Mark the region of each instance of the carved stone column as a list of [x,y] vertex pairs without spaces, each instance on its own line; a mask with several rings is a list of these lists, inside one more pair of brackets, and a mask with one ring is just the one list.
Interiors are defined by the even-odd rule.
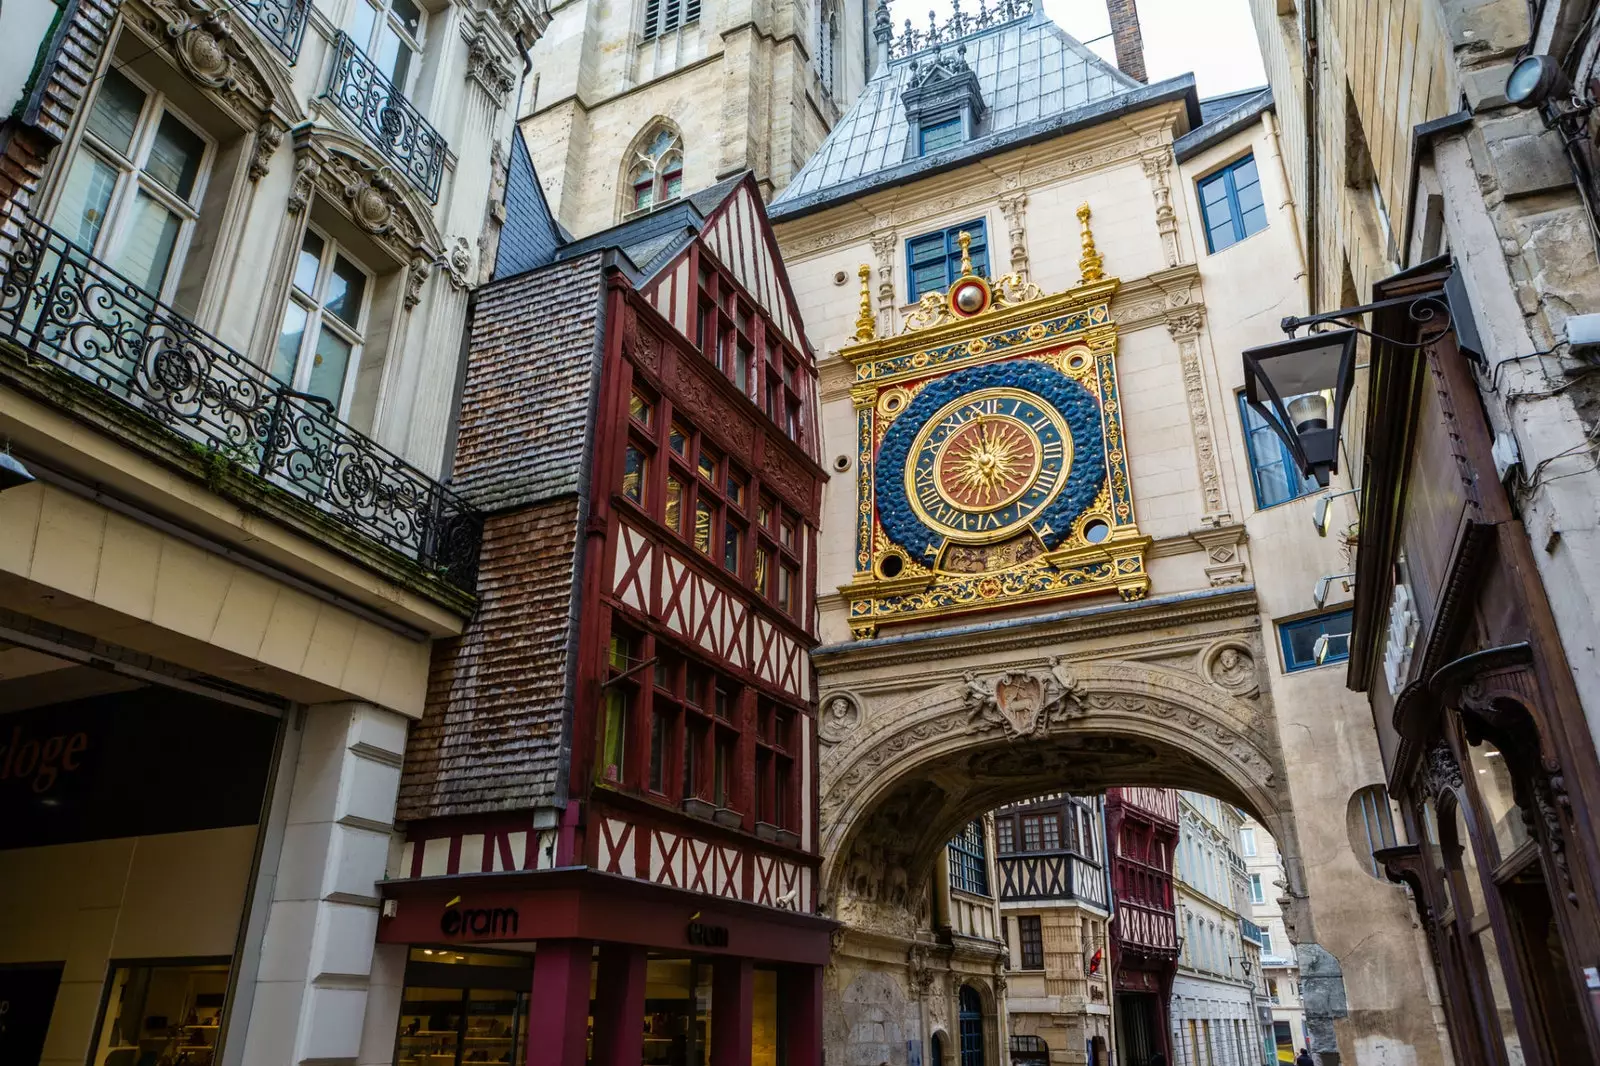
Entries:
[[1198,475],[1203,502],[1202,520],[1208,525],[1217,526],[1231,521],[1218,458],[1216,436],[1210,421],[1210,412],[1199,348],[1199,338],[1204,316],[1202,308],[1193,306],[1167,313],[1166,322],[1169,333],[1178,346],[1184,383],[1186,404],[1189,410]]
[[878,336],[894,336],[898,331],[895,316],[895,292],[894,271],[895,253],[899,243],[896,230],[890,229],[873,234],[871,241],[876,258],[879,283],[877,292],[878,310]]
[[1027,195],[1024,190],[1000,197],[999,204],[1008,229],[1010,241],[1010,269],[1024,281],[1028,280],[1029,261],[1026,244],[1025,223],[1025,212],[1027,204]]
[[1170,150],[1164,147],[1161,151],[1143,155],[1140,160],[1150,184],[1155,204],[1156,221],[1168,267],[1176,267],[1183,261],[1181,248],[1178,238],[1178,224],[1172,203]]

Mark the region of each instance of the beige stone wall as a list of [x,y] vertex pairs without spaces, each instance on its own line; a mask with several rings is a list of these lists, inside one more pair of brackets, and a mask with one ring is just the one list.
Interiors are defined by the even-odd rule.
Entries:
[[[1011,1034],[1040,1037],[1050,1049],[1050,1063],[1086,1063],[1086,1041],[1098,1036],[1112,1042],[1109,993],[1109,952],[1105,916],[1079,906],[1041,901],[1002,903],[1002,912],[1011,924],[1010,961],[1006,997]],[[1044,954],[1043,970],[1022,970],[1017,920],[1026,914],[1039,917]],[[1097,947],[1108,951],[1099,975],[1088,977],[1085,968]]]
[[630,145],[657,120],[667,120],[682,133],[684,148],[684,192],[691,193],[747,169],[753,170],[766,196],[788,184],[865,82],[868,61],[864,45],[863,0],[839,3],[840,30],[833,92],[826,89],[817,69],[818,3],[813,0],[705,0],[699,20],[657,38],[642,38],[644,1],[616,4],[576,0],[555,8],[549,29],[532,51],[533,73],[523,91],[521,127],[553,212],[570,232],[582,236],[609,227],[624,218],[625,161]]

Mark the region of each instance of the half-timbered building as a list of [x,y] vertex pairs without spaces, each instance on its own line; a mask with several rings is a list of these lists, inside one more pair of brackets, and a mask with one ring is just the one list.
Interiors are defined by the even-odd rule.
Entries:
[[466,633],[435,654],[427,709],[408,749],[399,804],[407,832],[384,890],[388,902],[378,936],[397,984],[397,1063],[464,1048],[477,1038],[538,1039],[506,1061],[550,1064],[771,1061],[781,1045],[790,1063],[820,1062],[821,984],[832,922],[816,917],[816,721],[809,651],[814,642],[814,563],[823,471],[817,461],[815,369],[754,182],[747,174],[584,241],[568,241],[549,217],[525,150],[517,146],[508,176],[508,216],[496,279],[477,296],[456,457],[456,484],[486,510],[482,608]]
[[1111,965],[1119,1057],[1126,1066],[1148,1066],[1159,1061],[1173,1062],[1167,1020],[1180,946],[1177,933],[1173,874],[1179,835],[1177,791],[1146,787],[1109,788],[1105,801],[1106,827],[1115,915],[1111,928]]

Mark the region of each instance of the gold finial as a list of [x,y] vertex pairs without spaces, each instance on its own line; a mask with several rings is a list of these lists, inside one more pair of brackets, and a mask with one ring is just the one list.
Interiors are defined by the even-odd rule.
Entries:
[[961,251],[961,276],[968,276],[972,274],[972,264],[969,251],[969,247],[972,239],[970,234],[963,230],[958,233],[957,242]]
[[869,280],[871,271],[869,265],[861,263],[858,273],[861,283],[860,305],[856,325],[854,340],[858,342],[866,342],[876,339],[875,315],[873,314]]
[[1103,279],[1103,259],[1096,249],[1090,225],[1091,210],[1088,203],[1082,203],[1076,213],[1081,225],[1081,241],[1083,253],[1080,259],[1081,284],[1086,284]]

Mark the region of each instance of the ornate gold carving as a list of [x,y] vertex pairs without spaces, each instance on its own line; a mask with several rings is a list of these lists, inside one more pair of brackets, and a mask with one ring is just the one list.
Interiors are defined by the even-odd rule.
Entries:
[[859,266],[858,273],[861,282],[860,301],[855,333],[853,339],[858,342],[867,342],[876,339],[876,322],[872,307],[872,300],[869,282],[872,269],[864,263]]
[[960,277],[967,277],[972,276],[972,261],[970,255],[971,234],[964,230],[958,233],[957,242],[961,252]]
[[1099,281],[1104,277],[1103,266],[1103,259],[1096,249],[1090,225],[1091,209],[1086,201],[1075,212],[1080,223],[1082,254],[1079,261],[1082,285]]

